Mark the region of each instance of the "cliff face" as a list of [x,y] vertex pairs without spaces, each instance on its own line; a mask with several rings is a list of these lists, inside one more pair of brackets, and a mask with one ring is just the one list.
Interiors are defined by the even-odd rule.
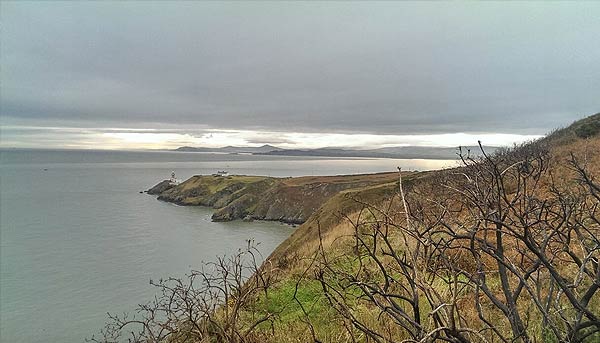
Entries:
[[396,177],[396,173],[383,173],[381,174],[316,177],[278,178],[239,175],[226,177],[210,176],[194,176],[179,185],[169,187],[162,182],[150,189],[148,194],[159,194],[158,199],[165,201],[187,206],[206,206],[217,209],[211,218],[215,221],[226,221],[240,219],[274,220],[289,223],[302,224],[328,200],[342,191],[355,188],[360,188],[392,182]]
[[169,181],[171,180],[164,180],[148,190],[147,191],[148,194],[155,195],[161,194],[169,189],[174,187],[174,185]]

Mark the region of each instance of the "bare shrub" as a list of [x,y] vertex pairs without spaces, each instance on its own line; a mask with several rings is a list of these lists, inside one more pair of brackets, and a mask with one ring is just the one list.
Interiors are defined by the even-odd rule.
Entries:
[[[355,242],[354,255],[333,256],[322,249],[316,275],[330,304],[356,330],[375,342],[391,342],[403,339],[407,342],[465,342],[478,341],[525,342],[540,341],[577,342],[599,340],[600,327],[597,291],[600,286],[600,224],[598,213],[600,202],[600,186],[574,155],[567,160],[572,172],[569,180],[557,180],[548,167],[548,152],[542,144],[532,143],[510,150],[503,150],[492,156],[483,153],[481,158],[473,158],[468,150],[459,152],[464,166],[448,173],[435,184],[437,191],[404,193],[401,178],[395,207],[391,203],[383,208],[366,203],[357,220],[352,221]],[[378,321],[364,321],[363,311],[377,312]],[[388,329],[392,323],[396,331]]]
[[258,296],[268,297],[269,289],[276,283],[268,263],[261,268],[261,257],[253,241],[248,241],[248,245],[229,258],[219,257],[216,262],[206,263],[201,270],[194,270],[184,278],[171,278],[149,282],[158,289],[158,294],[152,302],[140,306],[134,316],[125,315],[119,316],[108,314],[109,321],[99,334],[87,340],[91,342],[117,342],[126,340],[130,342],[252,342],[257,326],[272,320],[276,314],[256,311],[248,313],[248,309]]

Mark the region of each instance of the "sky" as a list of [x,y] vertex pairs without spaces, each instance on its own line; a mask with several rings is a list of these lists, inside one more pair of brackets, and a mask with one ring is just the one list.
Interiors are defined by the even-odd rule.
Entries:
[[109,149],[172,148],[184,145],[208,146],[272,144],[289,148],[311,148],[325,146],[367,148],[408,145],[444,146],[471,145],[480,140],[487,145],[507,145],[532,139],[600,110],[600,2],[443,2],[18,2],[4,1],[0,3],[0,147],[104,148]]

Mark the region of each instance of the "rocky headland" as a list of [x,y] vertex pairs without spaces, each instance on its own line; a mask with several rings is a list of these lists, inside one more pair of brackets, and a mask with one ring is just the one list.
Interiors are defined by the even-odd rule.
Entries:
[[162,181],[147,191],[148,194],[158,195],[158,200],[169,202],[185,206],[204,206],[216,209],[211,220],[218,221],[227,221],[239,219],[250,220],[266,220],[279,221],[292,224],[302,224],[325,203],[340,192],[374,186],[396,183],[397,173],[386,173],[355,175],[329,176],[312,176],[288,178],[277,178],[271,177],[238,175],[228,176],[196,175],[177,185],[172,184],[167,180]]

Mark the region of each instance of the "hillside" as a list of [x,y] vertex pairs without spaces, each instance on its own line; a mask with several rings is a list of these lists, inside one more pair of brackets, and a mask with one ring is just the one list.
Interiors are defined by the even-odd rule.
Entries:
[[[317,211],[271,254],[269,259],[278,265],[285,266],[289,265],[291,256],[301,259],[314,253],[319,242],[319,232],[330,243],[343,236],[349,234],[351,229],[347,219],[357,215],[368,204],[376,206],[384,206],[394,197],[398,195],[397,174],[395,179],[390,182],[381,184],[374,187],[368,187],[341,192],[327,201]],[[600,172],[600,113],[580,120],[564,128],[555,130],[547,136],[531,144],[547,146],[550,152],[550,167],[553,174],[566,178],[572,172],[566,162],[570,155],[583,156],[587,159],[587,166],[595,173]],[[459,166],[458,168],[403,175],[403,185],[408,194],[412,191],[435,197],[437,192],[441,191],[439,182],[461,171]],[[548,179],[544,185],[548,186]]]
[[580,120],[579,120],[564,128],[556,129],[548,135],[540,140],[540,142],[551,144],[555,146],[566,146],[582,139],[587,139],[597,137],[600,133],[600,112]]
[[[215,274],[196,274],[216,283],[208,287],[218,306],[197,314],[196,297],[206,300],[206,289],[195,289],[192,283],[159,284],[164,293],[163,301],[171,305],[174,300],[187,314],[171,333],[185,341],[190,337],[199,340],[216,337],[217,342],[439,342],[600,342],[600,183],[600,117],[598,113],[554,132],[542,139],[481,156],[464,153],[462,166],[451,169],[417,173],[387,173],[367,175],[289,178],[285,179],[239,176],[223,178],[196,176],[178,186],[165,190],[162,183],[159,198],[187,205],[215,206],[216,221],[224,212],[226,220],[248,215],[254,218],[304,221],[293,234],[272,253],[260,267],[255,264],[255,251],[251,244],[229,260],[219,259]],[[164,329],[163,323],[150,317],[150,327]],[[252,271],[250,278],[242,277],[247,270]]]
[[294,224],[302,224],[331,197],[342,191],[357,188],[362,188],[392,182],[396,177],[394,173],[381,173],[379,174],[313,177],[279,178],[237,175],[224,177],[208,175],[197,175],[176,186],[170,186],[167,180],[160,183],[148,190],[149,194],[158,195],[159,200],[170,202],[186,206],[207,206],[215,209],[212,219],[216,221],[226,221],[238,219],[254,220],[274,220]]
[[[598,262],[600,223],[597,213],[600,197],[597,178],[600,174],[600,114],[596,114],[550,134],[543,139],[465,162],[464,167],[403,176],[402,187],[411,212],[411,225],[406,220],[397,182],[344,191],[331,198],[269,256],[267,266],[273,266],[283,282],[272,297],[284,312],[277,326],[282,332],[267,342],[281,341],[293,332],[308,341],[318,337],[318,341],[353,341],[349,336],[354,334],[382,341],[422,341],[477,342],[494,341],[595,342],[599,341],[600,271]],[[463,329],[442,333],[453,321]],[[427,320],[439,311],[443,313],[435,322]],[[416,327],[426,331],[427,335],[412,330]],[[562,317],[554,315],[552,311],[562,311]],[[547,302],[546,307],[534,307],[543,302]]]

